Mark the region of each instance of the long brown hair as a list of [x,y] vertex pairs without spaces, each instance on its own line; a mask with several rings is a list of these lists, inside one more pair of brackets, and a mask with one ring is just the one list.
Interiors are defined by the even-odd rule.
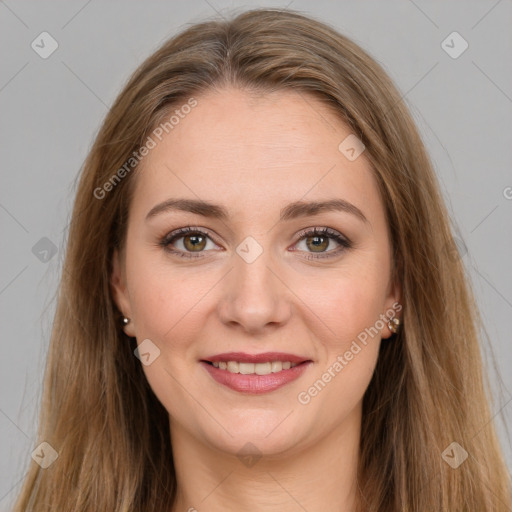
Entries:
[[[46,470],[32,460],[15,511],[168,511],[177,493],[167,412],[150,389],[130,340],[122,331],[110,287],[113,250],[124,245],[130,201],[138,166],[125,164],[145,144],[152,131],[172,109],[210,88],[231,85],[260,92],[286,88],[313,95],[330,106],[363,142],[385,205],[394,251],[394,275],[402,285],[403,328],[391,342],[382,343],[376,370],[364,397],[358,481],[360,510],[382,512],[458,511],[509,512],[512,506],[509,478],[490,414],[491,394],[480,353],[479,334],[482,325],[461,259],[456,257],[450,223],[433,169],[414,123],[398,91],[379,64],[353,42],[325,24],[291,11],[267,9],[243,12],[232,19],[208,21],[191,26],[165,43],[136,70],[108,113],[82,169],[73,211],[46,369],[37,442],[48,442],[59,456]],[[455,469],[442,454],[454,441],[466,451],[469,457]]]

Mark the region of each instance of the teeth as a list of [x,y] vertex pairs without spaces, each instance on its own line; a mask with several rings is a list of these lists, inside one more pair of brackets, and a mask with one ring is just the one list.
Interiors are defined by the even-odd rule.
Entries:
[[234,361],[230,361],[228,362],[227,363],[227,370],[232,373],[239,373],[239,363]]
[[248,374],[253,374],[255,370],[255,364],[253,363],[239,363],[239,373],[247,375]]
[[272,363],[269,362],[265,363],[259,363],[254,365],[255,367],[255,373],[258,375],[267,375],[271,373],[271,364]]
[[273,361],[271,364],[271,369],[272,373],[275,373],[280,371],[283,369],[282,364],[282,362],[278,361]]
[[212,362],[213,366],[222,370],[226,370],[231,373],[238,373],[246,375],[256,374],[257,375],[267,375],[271,373],[275,373],[295,367],[298,363],[292,363],[288,361],[283,362],[279,361],[275,361],[262,363],[249,363],[233,361],[220,361],[218,362]]

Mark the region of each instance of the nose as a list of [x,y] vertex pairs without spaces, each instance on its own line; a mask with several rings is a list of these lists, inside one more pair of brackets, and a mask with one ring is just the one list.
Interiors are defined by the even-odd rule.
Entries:
[[233,255],[233,268],[224,279],[222,293],[218,306],[218,313],[222,322],[232,328],[235,327],[251,335],[257,335],[269,330],[281,327],[289,320],[291,313],[291,299],[293,295],[285,283],[284,275],[280,275],[278,266],[270,258],[268,252],[264,251],[255,261],[249,263],[237,254]]

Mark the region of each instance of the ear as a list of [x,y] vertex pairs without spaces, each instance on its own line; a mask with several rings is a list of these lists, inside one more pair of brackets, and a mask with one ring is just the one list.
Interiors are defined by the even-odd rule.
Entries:
[[127,335],[133,337],[135,336],[134,327],[129,296],[127,290],[125,272],[124,266],[121,260],[121,255],[116,247],[113,254],[113,259],[112,272],[110,280],[110,285],[113,299],[120,312],[131,320],[129,324],[123,327],[123,329]]
[[[384,316],[389,319],[394,318],[398,318],[402,323],[402,312],[403,308],[402,301],[402,288],[398,280],[390,284],[389,294],[386,298]],[[388,320],[386,320],[384,328],[382,330],[381,338],[384,339],[390,338],[394,333],[388,328]]]

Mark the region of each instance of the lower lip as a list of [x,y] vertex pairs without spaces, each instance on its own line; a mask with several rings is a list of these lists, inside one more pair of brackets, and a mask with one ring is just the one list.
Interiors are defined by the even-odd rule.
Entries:
[[232,373],[226,370],[219,369],[208,363],[201,361],[201,364],[217,382],[224,385],[233,390],[244,393],[255,394],[260,394],[270,392],[280,388],[300,377],[311,363],[310,361],[302,363],[290,369],[266,375],[258,375],[254,374],[246,375],[238,373]]

